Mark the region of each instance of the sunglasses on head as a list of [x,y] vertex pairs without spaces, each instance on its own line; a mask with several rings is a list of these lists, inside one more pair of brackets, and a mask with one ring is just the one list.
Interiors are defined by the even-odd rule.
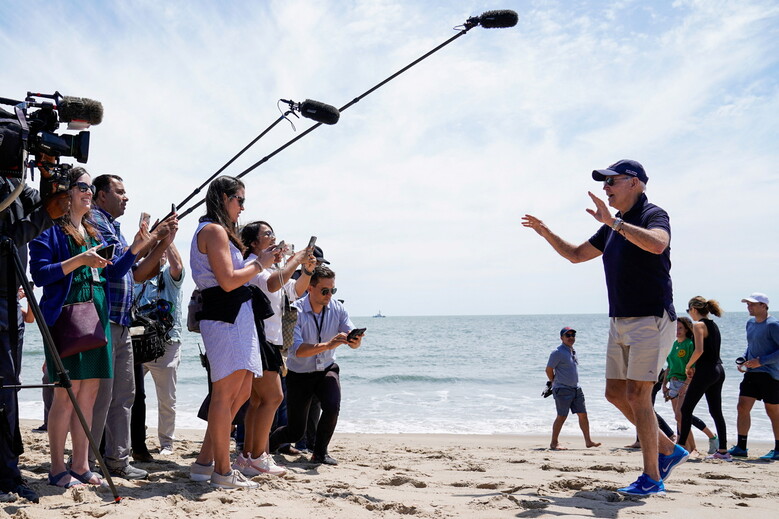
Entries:
[[91,184],[88,184],[84,182],[77,182],[72,184],[71,183],[71,188],[77,187],[81,193],[85,193],[89,191],[94,195],[96,190],[95,186]]
[[337,290],[337,288],[331,288],[333,289],[326,288],[322,288],[321,291],[322,296],[326,296],[332,293],[334,295],[336,294]]
[[620,180],[628,180],[634,177],[624,177],[616,178],[611,176],[604,178],[603,183],[608,186],[614,186],[615,183]]
[[245,197],[240,197],[236,195],[232,195],[228,197],[231,199],[236,199],[239,205],[239,207],[244,208]]

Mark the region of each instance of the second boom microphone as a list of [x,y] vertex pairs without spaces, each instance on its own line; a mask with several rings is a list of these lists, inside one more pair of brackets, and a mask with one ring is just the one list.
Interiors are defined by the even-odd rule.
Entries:
[[302,116],[325,124],[332,125],[337,123],[340,117],[340,113],[338,109],[333,106],[320,102],[308,99],[301,103],[296,103],[289,100],[281,99],[280,101],[288,104],[291,110],[298,111]]

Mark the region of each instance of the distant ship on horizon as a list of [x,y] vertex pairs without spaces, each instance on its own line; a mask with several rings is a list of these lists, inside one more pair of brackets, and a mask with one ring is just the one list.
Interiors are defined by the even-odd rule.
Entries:
[[371,317],[376,318],[385,318],[386,316],[382,314],[381,310],[379,310],[379,311]]

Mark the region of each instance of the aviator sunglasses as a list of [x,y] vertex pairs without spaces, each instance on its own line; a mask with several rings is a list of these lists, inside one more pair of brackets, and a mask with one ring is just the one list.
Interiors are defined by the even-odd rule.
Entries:
[[333,289],[326,288],[322,288],[321,291],[322,296],[326,296],[332,293],[334,295],[336,294],[337,290],[337,288],[331,288]]
[[604,178],[603,183],[608,186],[614,186],[615,183],[620,180],[628,180],[632,178],[634,178],[629,176],[617,178],[611,176]]

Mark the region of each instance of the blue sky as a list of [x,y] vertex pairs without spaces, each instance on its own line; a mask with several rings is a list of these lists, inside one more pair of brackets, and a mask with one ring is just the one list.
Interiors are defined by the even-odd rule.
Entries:
[[[93,128],[89,171],[122,175],[131,198],[124,227],[133,226],[142,210],[159,216],[183,198],[279,116],[277,99],[316,99],[339,107],[453,35],[452,27],[488,9],[515,9],[521,18],[515,29],[473,30],[344,112],[338,125],[320,128],[248,175],[245,220],[270,220],[280,237],[301,247],[315,233],[338,275],[338,285],[353,315],[369,315],[380,309],[388,315],[568,313],[594,313],[607,311],[601,260],[573,266],[555,255],[543,240],[518,224],[523,213],[535,214],[569,241],[584,242],[598,227],[584,209],[590,206],[587,190],[601,191],[588,173],[625,157],[642,161],[650,178],[647,195],[671,214],[674,298],[681,309],[694,294],[720,300],[726,310],[743,311],[740,299],[752,291],[763,291],[779,301],[776,195],[779,191],[777,146],[779,6],[775,1],[575,2],[552,1],[452,2],[387,1],[147,2],[26,2],[7,0],[0,4],[2,18],[0,96],[19,99],[29,90],[98,98],[105,107],[104,123]],[[284,122],[227,171],[235,175],[296,135]],[[186,259],[198,211],[184,220],[176,242]],[[298,134],[310,126],[309,120],[298,120]]]

